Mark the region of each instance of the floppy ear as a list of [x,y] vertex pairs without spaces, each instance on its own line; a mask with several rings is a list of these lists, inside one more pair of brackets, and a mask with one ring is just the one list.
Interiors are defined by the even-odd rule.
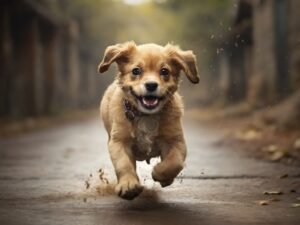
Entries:
[[172,44],[167,44],[165,47],[168,53],[175,63],[179,66],[181,70],[183,70],[189,80],[193,83],[199,83],[200,79],[198,73],[196,58],[192,51],[182,51],[178,46],[170,45]]
[[102,73],[108,70],[110,66],[113,62],[115,62],[119,63],[121,59],[126,59],[132,51],[136,48],[136,44],[132,41],[130,42],[125,42],[127,43],[113,45],[106,48],[103,59],[102,60],[98,66],[98,72]]

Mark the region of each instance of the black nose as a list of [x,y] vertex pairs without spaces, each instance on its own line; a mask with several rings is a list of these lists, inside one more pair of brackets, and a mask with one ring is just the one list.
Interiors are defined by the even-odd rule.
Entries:
[[146,86],[147,91],[152,92],[156,90],[158,86],[158,83],[154,82],[148,82],[145,84],[145,88]]

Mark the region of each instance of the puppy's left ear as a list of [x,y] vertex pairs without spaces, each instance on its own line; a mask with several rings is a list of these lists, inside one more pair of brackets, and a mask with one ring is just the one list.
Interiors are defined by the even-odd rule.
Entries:
[[126,59],[132,51],[136,48],[136,44],[132,41],[130,42],[126,42],[121,44],[111,45],[113,46],[108,46],[105,51],[104,56],[98,67],[98,72],[102,73],[108,70],[111,64],[115,62],[116,62],[119,64],[122,60],[122,59],[126,60]]
[[200,79],[198,73],[196,56],[194,55],[192,51],[182,51],[179,47],[171,45],[172,44],[167,44],[165,47],[167,51],[170,56],[174,61],[180,68],[182,70],[183,70],[189,80],[194,84],[199,83]]

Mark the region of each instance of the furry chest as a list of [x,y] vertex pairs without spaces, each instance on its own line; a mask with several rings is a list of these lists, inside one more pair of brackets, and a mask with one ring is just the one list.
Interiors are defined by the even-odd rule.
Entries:
[[133,150],[134,154],[138,160],[146,160],[159,155],[159,151],[158,146],[156,142],[159,131],[159,117],[157,116],[145,116],[147,117],[142,117],[137,121],[136,122],[135,127],[135,131],[133,135]]

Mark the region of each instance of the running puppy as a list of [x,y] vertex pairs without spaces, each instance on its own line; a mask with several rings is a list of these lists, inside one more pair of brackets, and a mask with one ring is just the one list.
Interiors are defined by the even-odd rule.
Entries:
[[162,187],[170,185],[178,174],[183,169],[186,156],[186,146],[182,129],[181,118],[183,114],[183,104],[180,96],[177,91],[179,84],[181,70],[193,84],[199,82],[196,64],[196,58],[192,51],[182,51],[179,47],[169,44],[163,47],[155,44],[151,44],[137,45],[133,42],[127,42],[122,44],[119,44],[107,47],[103,59],[99,65],[98,69],[100,73],[107,71],[112,63],[117,62],[119,72],[115,80],[108,88],[103,97],[100,108],[100,113],[109,137],[108,147],[112,162],[114,166],[118,181],[115,191],[120,197],[130,200],[141,194],[143,188],[140,183],[136,171],[136,160],[145,160],[148,162],[153,157],[160,156],[161,160],[153,169],[152,176],[154,180],[160,182]]

